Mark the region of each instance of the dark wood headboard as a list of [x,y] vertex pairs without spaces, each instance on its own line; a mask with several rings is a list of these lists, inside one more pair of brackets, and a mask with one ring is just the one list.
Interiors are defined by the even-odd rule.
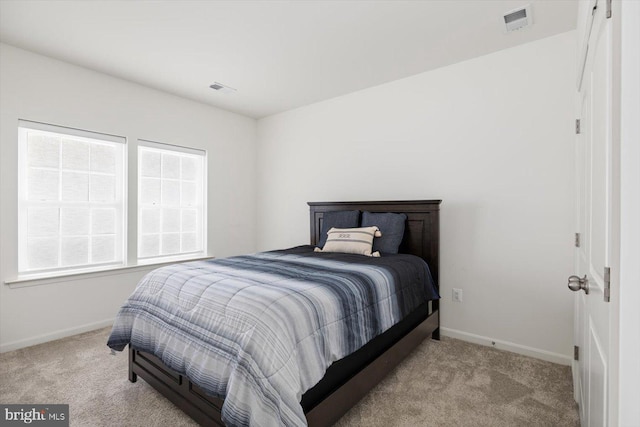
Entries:
[[437,284],[439,276],[439,206],[442,200],[421,200],[417,201],[389,201],[335,202],[308,202],[310,209],[310,241],[313,246],[319,241],[324,212],[343,210],[356,210],[374,212],[381,212],[404,213],[408,216],[403,240],[399,252],[411,254],[421,257],[426,261]]

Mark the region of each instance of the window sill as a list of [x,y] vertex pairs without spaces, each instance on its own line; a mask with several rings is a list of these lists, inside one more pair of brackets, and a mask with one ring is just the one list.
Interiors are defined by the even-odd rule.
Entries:
[[111,267],[107,267],[103,269],[81,270],[56,274],[56,273],[37,274],[20,276],[13,279],[5,280],[4,283],[12,289],[26,287],[44,285],[54,283],[66,282],[74,280],[80,280],[115,275],[123,274],[140,271],[151,270],[159,267],[176,263],[212,259],[212,256],[197,256],[189,258],[178,257],[167,259],[143,262],[133,265]]

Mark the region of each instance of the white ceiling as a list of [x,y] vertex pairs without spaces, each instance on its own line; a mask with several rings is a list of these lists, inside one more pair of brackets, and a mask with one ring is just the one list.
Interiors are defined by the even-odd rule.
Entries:
[[[0,1],[0,41],[221,108],[258,118],[398,79],[573,29],[576,25],[577,0],[439,0],[417,1],[67,1]],[[534,26],[517,32],[504,34],[500,22],[503,13],[527,4],[532,4]],[[220,93],[208,88],[216,81],[237,89],[235,93]]]

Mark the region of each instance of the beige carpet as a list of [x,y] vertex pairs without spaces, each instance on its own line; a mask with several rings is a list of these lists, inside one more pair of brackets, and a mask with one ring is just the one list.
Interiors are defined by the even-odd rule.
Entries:
[[[570,368],[452,339],[443,338],[440,342],[427,340],[397,369],[337,423],[339,427],[360,426],[578,426],[577,405],[573,402]],[[172,427],[196,425],[192,420],[140,379],[134,385],[127,380],[127,354],[122,352],[112,356],[105,344],[110,329],[96,331],[0,355],[0,403],[69,403],[71,426],[168,426]]]

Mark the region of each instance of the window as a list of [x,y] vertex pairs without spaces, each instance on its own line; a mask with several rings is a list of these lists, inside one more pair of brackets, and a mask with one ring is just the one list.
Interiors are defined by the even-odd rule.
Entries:
[[205,201],[206,153],[203,151],[139,140],[138,150],[138,258],[142,260],[171,256],[177,256],[191,254],[201,254],[205,252]]
[[[18,159],[18,273],[26,279],[100,270],[127,265],[127,194],[126,139],[122,137],[21,120],[18,129],[19,140]],[[137,242],[139,263],[160,262],[177,257],[182,259],[206,254],[206,151],[138,140],[138,216]]]
[[74,270],[124,264],[125,256],[125,138],[26,121],[19,121],[19,192],[18,201],[19,273],[31,273]]

